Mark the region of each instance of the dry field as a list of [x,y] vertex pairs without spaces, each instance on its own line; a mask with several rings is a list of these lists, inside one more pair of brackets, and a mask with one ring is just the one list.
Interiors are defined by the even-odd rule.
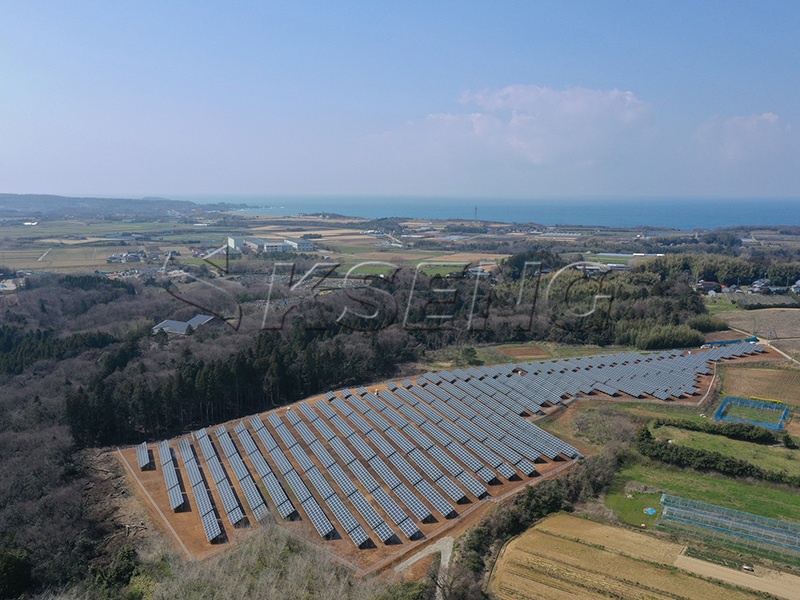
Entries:
[[800,371],[787,369],[749,368],[729,366],[724,369],[723,390],[725,395],[735,396],[747,398],[751,397],[777,400],[800,407]]
[[757,593],[720,584],[704,578],[729,581],[786,598],[798,598],[800,578],[771,573],[748,574],[745,578],[735,571],[700,561],[700,566],[681,561],[682,547],[647,534],[593,522],[567,515],[559,515],[547,519],[508,544],[499,557],[490,582],[490,589],[498,599],[529,599],[558,600],[616,598],[634,598],[706,600],[713,597],[734,600],[760,597]]
[[764,309],[745,311],[733,311],[718,314],[732,327],[763,338],[772,340],[795,339],[800,339],[800,310],[783,308]]

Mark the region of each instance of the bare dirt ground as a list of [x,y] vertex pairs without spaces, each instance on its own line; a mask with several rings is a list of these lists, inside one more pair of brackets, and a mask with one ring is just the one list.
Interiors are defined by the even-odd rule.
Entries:
[[[568,515],[559,515],[545,520],[534,528],[511,541],[502,551],[490,580],[490,590],[500,599],[540,598],[544,600],[612,598],[686,598],[692,600],[719,598],[734,600],[759,597],[756,592],[722,586],[706,577],[721,580],[726,574],[710,563],[705,573],[689,573],[675,562],[681,558],[681,547],[653,536],[635,531],[591,522]],[[785,591],[796,594],[800,587],[782,589],[781,597],[797,599],[798,595],[782,595]],[[731,584],[761,589],[746,579]],[[759,579],[759,583],[773,580],[772,574]],[[782,585],[790,583],[778,577]]]

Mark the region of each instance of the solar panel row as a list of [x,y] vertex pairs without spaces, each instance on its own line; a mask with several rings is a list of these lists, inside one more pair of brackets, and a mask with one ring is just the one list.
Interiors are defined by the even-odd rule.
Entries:
[[[167,441],[165,440],[158,444],[159,460],[161,464],[171,509],[175,512],[184,505],[184,499],[177,475],[176,471],[177,467],[174,463],[171,450]],[[145,452],[147,452],[146,447],[145,443]],[[149,462],[149,455],[147,461]]]
[[179,447],[185,468],[190,475],[190,481],[197,480],[192,486],[192,492],[196,502],[206,537],[209,542],[212,542],[222,534],[222,530],[220,526],[210,497],[207,490],[206,485],[201,476],[197,462],[197,459],[187,439],[183,438],[179,443]]

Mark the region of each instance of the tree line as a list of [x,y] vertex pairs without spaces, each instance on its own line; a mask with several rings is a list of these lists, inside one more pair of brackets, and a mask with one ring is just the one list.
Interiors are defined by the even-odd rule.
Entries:
[[712,471],[730,477],[749,478],[796,487],[800,487],[800,476],[762,468],[748,461],[734,458],[718,452],[684,446],[656,440],[647,427],[642,427],[637,435],[635,447],[638,452],[651,459],[682,468],[691,468],[701,471]]

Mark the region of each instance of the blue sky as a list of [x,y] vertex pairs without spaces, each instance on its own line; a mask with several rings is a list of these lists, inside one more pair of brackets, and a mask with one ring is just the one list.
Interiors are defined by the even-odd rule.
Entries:
[[3,0],[0,29],[0,192],[78,195],[397,195],[497,198],[610,197],[800,197],[800,2],[626,2],[316,2],[20,2]]

